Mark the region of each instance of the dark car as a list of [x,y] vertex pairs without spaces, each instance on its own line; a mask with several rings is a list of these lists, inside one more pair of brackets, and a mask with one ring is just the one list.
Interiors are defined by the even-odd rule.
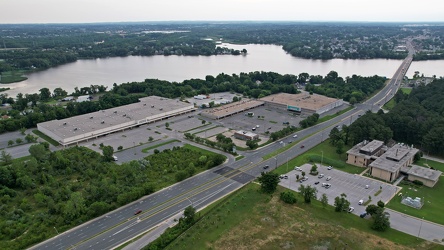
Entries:
[[318,181],[313,184],[317,185],[319,184],[319,181]]
[[365,212],[360,214],[360,218],[363,218],[368,214]]
[[142,211],[143,210],[138,210],[133,214],[136,215],[137,215],[141,213]]
[[300,148],[304,148],[306,146],[302,145],[301,144]]
[[268,169],[269,167],[269,165],[266,165],[262,168],[264,169]]

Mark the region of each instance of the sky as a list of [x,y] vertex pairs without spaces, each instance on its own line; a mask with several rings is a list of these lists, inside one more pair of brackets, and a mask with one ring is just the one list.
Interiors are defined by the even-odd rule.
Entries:
[[442,8],[442,0],[355,0],[0,0],[0,24],[17,23],[76,23],[109,22],[167,21],[354,21],[377,22],[444,22],[444,8]]

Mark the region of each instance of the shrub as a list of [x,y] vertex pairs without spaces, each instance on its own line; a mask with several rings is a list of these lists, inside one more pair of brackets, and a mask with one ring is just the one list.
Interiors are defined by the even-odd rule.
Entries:
[[287,192],[281,192],[280,197],[281,200],[286,203],[291,204],[295,204],[297,201],[296,197],[294,193],[290,191],[285,191]]
[[418,180],[414,180],[413,182],[415,185],[422,186],[423,184],[423,182]]

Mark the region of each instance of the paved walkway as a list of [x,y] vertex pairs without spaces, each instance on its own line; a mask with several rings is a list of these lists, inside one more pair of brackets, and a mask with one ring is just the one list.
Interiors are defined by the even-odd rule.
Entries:
[[440,158],[433,157],[429,156],[425,156],[425,154],[422,158],[435,161],[437,162],[444,163],[444,159]]

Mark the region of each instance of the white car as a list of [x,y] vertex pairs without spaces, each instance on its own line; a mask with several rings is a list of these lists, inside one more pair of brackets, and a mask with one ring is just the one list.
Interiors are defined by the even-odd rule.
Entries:
[[354,211],[354,207],[349,207],[348,212],[350,213]]
[[301,171],[303,170],[299,167],[295,167],[294,170]]
[[332,177],[330,176],[329,175],[326,179],[327,181],[331,180]]
[[293,138],[297,138],[297,137],[296,133],[294,136],[293,134]]
[[330,170],[332,169],[332,166],[328,166],[327,169]]
[[363,205],[364,201],[362,200],[363,199],[359,200],[358,204],[361,205]]

